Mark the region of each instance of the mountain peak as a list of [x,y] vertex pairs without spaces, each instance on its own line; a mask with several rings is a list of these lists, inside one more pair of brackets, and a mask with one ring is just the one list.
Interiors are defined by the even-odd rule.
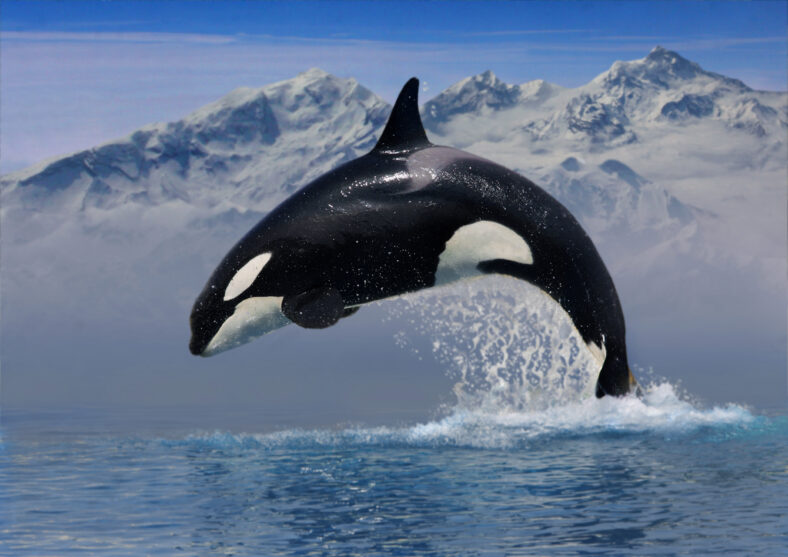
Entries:
[[272,84],[265,87],[265,90],[279,86],[292,87],[298,89],[316,85],[326,85],[333,84],[337,86],[342,87],[351,83],[355,83],[355,80],[341,78],[317,67],[313,67],[297,74],[295,77]]
[[506,83],[499,79],[493,71],[488,69],[483,72],[466,78],[460,81],[448,89],[466,89],[471,88],[478,91],[490,90],[507,89],[515,87]]
[[311,77],[315,78],[332,76],[331,74],[320,68],[316,67],[312,67],[303,72],[300,73],[299,76]]
[[498,110],[516,105],[520,99],[521,93],[519,86],[508,84],[499,79],[491,70],[487,70],[482,73],[464,79],[451,86],[425,105],[423,121],[426,127],[433,129],[446,119],[454,115],[485,110]]
[[302,82],[307,83],[327,81],[344,81],[344,80],[318,67],[312,67],[298,74],[293,78],[286,80],[296,83]]
[[666,49],[660,45],[656,45],[649,53],[646,58],[646,60],[652,60],[654,61],[666,59],[671,57],[682,58],[678,53]]
[[486,85],[492,86],[500,81],[493,71],[488,69],[481,73],[477,75],[470,78],[472,80],[478,83],[482,83]]
[[628,61],[616,61],[608,71],[599,75],[593,82],[601,84],[608,90],[639,89],[643,87],[662,89],[671,89],[679,86],[683,83],[699,79],[716,81],[730,89],[749,90],[743,83],[737,80],[704,70],[700,65],[685,58],[676,52],[658,45],[643,59]]
[[679,78],[692,78],[698,75],[707,73],[697,64],[688,60],[677,53],[657,45],[643,60],[646,64],[660,70]]
[[215,119],[217,114],[225,114],[257,104],[266,104],[272,95],[272,90],[282,86],[299,90],[317,85],[328,84],[342,85],[344,88],[351,87],[355,80],[344,80],[314,66],[292,78],[260,88],[240,87],[227,94],[216,101],[198,109],[186,117],[186,121],[194,123],[209,119]]

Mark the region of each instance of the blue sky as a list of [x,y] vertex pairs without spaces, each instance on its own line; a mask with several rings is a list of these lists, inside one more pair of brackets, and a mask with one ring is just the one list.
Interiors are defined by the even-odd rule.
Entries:
[[570,87],[584,84],[619,60],[643,58],[656,44],[673,49],[707,69],[738,78],[758,89],[786,90],[786,28],[788,9],[785,2],[181,2],[23,2],[4,0],[0,14],[0,122],[0,171],[5,172],[121,136],[149,122],[174,120],[239,86],[263,86],[316,66],[343,77],[352,77],[390,101],[404,80],[415,74],[423,80],[423,101],[462,78],[491,69],[503,80],[515,84],[539,78]]
[[547,45],[567,42],[561,34],[576,35],[579,45],[591,40],[614,41],[659,38],[680,41],[702,39],[744,39],[785,36],[786,5],[780,1],[750,2],[624,2],[368,2],[195,2],[171,1],[160,2],[68,2],[4,1],[2,29],[8,31],[172,32],[234,36],[251,35],[310,38],[347,38],[401,42],[414,40],[441,43],[450,43],[471,38],[475,41],[501,42],[531,34],[544,34]]

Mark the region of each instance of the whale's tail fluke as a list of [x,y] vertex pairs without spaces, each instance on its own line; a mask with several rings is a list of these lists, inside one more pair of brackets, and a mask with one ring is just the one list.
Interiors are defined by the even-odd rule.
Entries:
[[643,391],[631,371],[625,360],[613,357],[608,357],[605,361],[597,381],[596,390],[596,397],[601,398],[606,395],[621,397],[633,393],[640,397],[643,395]]

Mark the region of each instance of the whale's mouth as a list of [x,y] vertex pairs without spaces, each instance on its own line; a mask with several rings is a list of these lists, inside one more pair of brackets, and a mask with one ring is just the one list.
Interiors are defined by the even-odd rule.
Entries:
[[214,337],[215,337],[221,326],[233,313],[233,309],[224,305],[207,302],[200,297],[193,308],[189,318],[191,333],[189,344],[189,349],[190,353],[196,356],[201,356]]
[[207,345],[207,342],[202,338],[194,334],[193,333],[189,343],[189,349],[190,353],[196,356],[201,355],[204,349]]

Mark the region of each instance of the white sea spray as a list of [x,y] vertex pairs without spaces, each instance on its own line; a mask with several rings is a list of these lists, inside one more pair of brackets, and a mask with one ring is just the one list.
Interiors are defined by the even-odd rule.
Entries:
[[404,348],[416,351],[426,338],[434,356],[456,382],[454,390],[459,408],[470,410],[511,411],[541,408],[592,397],[599,367],[564,310],[539,289],[510,277],[492,276],[476,280],[456,283],[446,287],[421,291],[398,299],[390,305],[392,319],[405,322],[406,326],[396,336],[396,342]]

